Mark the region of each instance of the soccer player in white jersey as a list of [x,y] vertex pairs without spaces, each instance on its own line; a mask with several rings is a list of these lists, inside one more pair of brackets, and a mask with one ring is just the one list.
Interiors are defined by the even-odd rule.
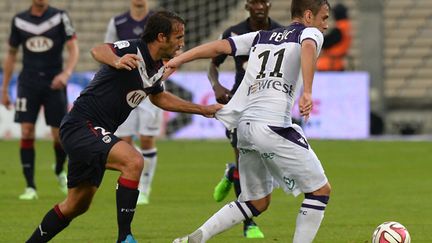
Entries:
[[293,21],[288,27],[269,31],[254,32],[209,43],[190,50],[167,63],[168,68],[176,68],[182,64],[195,59],[213,57],[223,53],[234,55],[250,54],[245,76],[238,90],[228,104],[215,115],[229,129],[238,128],[238,146],[240,153],[239,164],[240,182],[242,191],[238,199],[225,205],[194,232],[182,238],[178,238],[173,242],[205,242],[215,235],[232,227],[246,218],[257,216],[268,208],[274,187],[277,183],[288,194],[297,195],[304,192],[305,197],[300,207],[296,222],[296,226],[293,243],[307,243],[313,241],[321,224],[331,191],[330,185],[319,160],[311,148],[301,128],[291,122],[291,112],[294,101],[295,90],[303,83],[299,105],[301,115],[307,120],[313,107],[312,94],[312,85],[317,58],[323,43],[323,32],[328,28],[329,6],[328,0],[292,0],[291,11]]

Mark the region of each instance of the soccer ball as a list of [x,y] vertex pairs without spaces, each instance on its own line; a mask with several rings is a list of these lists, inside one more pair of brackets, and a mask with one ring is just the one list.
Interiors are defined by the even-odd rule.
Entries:
[[401,224],[400,223],[391,221],[392,222],[385,222],[378,226],[375,230],[372,237],[372,243],[410,243],[411,239],[408,230]]

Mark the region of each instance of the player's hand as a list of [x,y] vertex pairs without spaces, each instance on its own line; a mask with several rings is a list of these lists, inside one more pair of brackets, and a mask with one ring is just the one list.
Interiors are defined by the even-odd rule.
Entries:
[[313,107],[313,105],[312,94],[303,92],[299,100],[299,109],[301,116],[305,117],[304,118],[304,121],[307,122],[307,120],[308,120]]
[[232,96],[231,92],[223,86],[219,84],[215,84],[213,87],[214,93],[215,93],[216,101],[221,104],[227,104],[231,98]]
[[202,116],[209,118],[213,118],[215,117],[215,113],[223,107],[223,105],[219,104],[211,104],[213,105],[203,106]]
[[7,110],[9,110],[11,107],[10,98],[8,93],[7,90],[6,91],[2,91],[1,99],[1,103],[4,105]]
[[65,88],[70,75],[65,72],[63,72],[55,76],[51,84],[51,89],[56,90],[60,90]]
[[173,58],[168,61],[165,65],[167,68],[168,69],[176,69],[181,66],[182,62],[181,64],[180,58],[176,56],[176,57]]
[[164,73],[161,79],[163,81],[167,80],[170,75],[176,71],[176,68],[170,68],[166,67],[164,71]]
[[125,54],[125,55],[121,57],[115,61],[114,66],[117,69],[125,69],[130,71],[138,67],[138,63],[143,60],[137,55],[135,54]]

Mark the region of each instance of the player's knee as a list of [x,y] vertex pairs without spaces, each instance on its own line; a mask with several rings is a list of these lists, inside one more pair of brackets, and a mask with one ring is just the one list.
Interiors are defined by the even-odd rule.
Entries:
[[91,202],[92,201],[86,200],[66,200],[66,201],[60,204],[60,206],[61,210],[65,217],[71,220],[76,217],[84,213],[89,209]]
[[136,156],[131,157],[130,161],[128,161],[127,166],[129,171],[131,171],[141,173],[141,172],[143,169],[144,165],[144,161],[143,157],[139,154]]
[[256,210],[257,210],[261,213],[267,210],[270,204],[271,199],[270,195],[267,196],[261,199],[255,200],[250,201],[250,202]]
[[34,129],[33,129],[30,127],[22,127],[21,131],[21,135],[22,139],[33,139],[35,137],[35,133]]
[[317,190],[311,193],[314,195],[317,196],[330,196],[331,191],[331,187],[330,183],[327,182],[326,184]]

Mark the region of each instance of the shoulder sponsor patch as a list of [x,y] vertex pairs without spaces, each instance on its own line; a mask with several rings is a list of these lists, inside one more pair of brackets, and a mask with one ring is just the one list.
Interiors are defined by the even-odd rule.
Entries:
[[115,48],[122,49],[130,46],[130,45],[129,41],[118,41],[113,43]]

